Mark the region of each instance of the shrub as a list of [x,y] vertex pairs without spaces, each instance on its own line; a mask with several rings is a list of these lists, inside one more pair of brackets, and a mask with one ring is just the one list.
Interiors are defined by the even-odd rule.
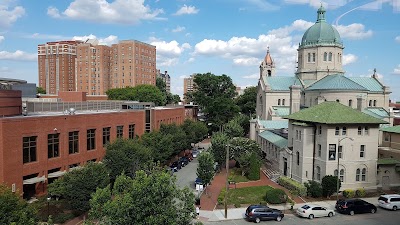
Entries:
[[322,193],[322,188],[321,184],[315,181],[310,180],[304,184],[307,190],[307,196],[314,197],[312,198],[317,198],[321,197],[323,192]]
[[347,198],[353,198],[355,195],[355,191],[351,189],[347,189],[343,191],[343,196]]
[[196,221],[195,223],[194,221],[194,225],[202,225],[204,224],[200,221]]
[[271,203],[272,204],[276,204],[285,203],[287,200],[287,196],[285,192],[281,189],[280,189],[274,188],[276,189],[272,189],[268,191],[267,190],[266,197],[267,202]]
[[358,188],[356,191],[355,195],[358,197],[365,197],[366,193],[365,189],[363,188]]
[[298,195],[300,196],[304,196],[307,194],[307,190],[305,186],[298,182],[290,178],[284,176],[280,176],[278,180],[278,184],[279,184],[284,187],[291,191],[297,191]]
[[260,169],[261,163],[256,153],[252,153],[250,157],[250,167],[248,172],[247,177],[249,180],[259,180],[260,178]]
[[219,205],[220,203],[220,205],[224,203],[225,195],[225,189],[222,189],[220,195],[219,194],[217,201]]
[[236,208],[240,208],[241,204],[239,203],[234,203],[234,207]]
[[[323,196],[328,197],[330,197],[333,193],[337,192],[338,178],[337,176],[327,175],[322,178],[321,187],[322,185],[322,192]],[[339,191],[341,184],[339,180],[339,182]]]

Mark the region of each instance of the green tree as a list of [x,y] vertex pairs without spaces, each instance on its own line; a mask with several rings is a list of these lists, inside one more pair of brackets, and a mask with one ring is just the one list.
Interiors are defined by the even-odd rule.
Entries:
[[[333,193],[337,192],[337,187],[338,177],[336,176],[331,175],[327,175],[322,178],[321,187],[322,185],[322,192],[323,196],[328,197],[330,197]],[[341,183],[339,179],[339,191],[340,189]]]
[[214,159],[211,153],[204,151],[198,156],[198,162],[197,175],[202,181],[205,185],[209,184],[214,175]]
[[0,184],[0,224],[9,225],[9,224],[24,225],[33,225],[37,224],[38,220],[36,214],[36,210],[30,205],[26,203],[23,199],[18,196],[18,191],[17,193],[13,193],[10,188],[3,184]]
[[36,87],[37,94],[46,94],[46,90],[44,88],[40,87]]
[[236,87],[234,86],[230,77],[226,75],[217,76],[210,73],[204,74],[197,74],[194,78],[194,82],[197,90],[192,93],[194,102],[199,105],[200,109],[204,114],[206,118],[206,122],[211,124],[212,128],[214,131],[219,129],[219,127],[226,123],[234,117],[239,111],[239,107],[235,104],[234,99],[236,95]]
[[180,102],[180,96],[175,94],[176,95],[170,94],[172,93],[167,92],[166,88],[166,84],[162,78],[161,77],[157,77],[156,81],[156,85],[163,94],[165,99],[165,103],[168,104],[176,104]]
[[307,189],[307,196],[313,197],[314,198],[318,198],[322,196],[322,187],[320,183],[312,180],[308,180],[310,181],[304,183],[304,185]]
[[173,144],[173,147],[175,151],[174,153],[176,154],[191,147],[189,142],[187,141],[187,137],[185,132],[184,131],[181,126],[179,126],[174,123],[172,124],[161,124],[160,129],[161,134],[166,135],[170,134],[172,139],[171,140]]
[[236,104],[240,107],[240,111],[241,113],[249,116],[249,117],[254,114],[255,114],[256,107],[257,91],[257,87],[253,86],[252,87],[248,87],[244,90],[244,94],[239,96],[235,99]]
[[188,119],[187,118],[181,126],[183,130],[186,134],[187,140],[189,143],[197,143],[200,141],[202,141],[207,134],[208,130],[207,126],[202,122],[199,121],[195,121]]
[[91,197],[91,194],[95,192],[97,187],[102,188],[106,187],[109,183],[108,171],[105,165],[101,163],[95,163],[91,162],[80,169],[74,170],[67,173],[62,177],[56,180],[49,185],[48,191],[51,196],[53,192],[54,193],[61,194],[62,197],[66,199],[69,204],[70,204],[72,209],[82,212],[89,210],[89,201]]
[[109,89],[106,93],[109,99],[114,100],[126,100],[144,102],[152,102],[156,104],[157,106],[160,105],[165,105],[165,97],[161,91],[155,86],[146,84],[142,84],[144,85],[139,85],[134,87],[130,87],[113,89]]
[[114,224],[118,225],[131,224],[143,225],[148,224],[158,224],[187,225],[193,217],[194,211],[194,194],[187,188],[180,190],[175,184],[176,178],[168,173],[161,169],[157,168],[147,173],[143,171],[137,171],[134,179],[123,174],[117,177],[112,193],[110,190],[110,186],[97,190],[90,201],[91,209],[88,216],[93,220],[97,220],[102,224]]
[[162,93],[166,93],[166,84],[162,78],[161,77],[157,77],[156,80],[156,86]]
[[229,138],[225,133],[219,132],[215,132],[211,140],[211,146],[209,149],[209,153],[210,151],[213,156],[214,160],[220,165],[225,165],[226,159],[226,145],[228,144]]
[[240,124],[240,125],[243,129],[243,131],[245,135],[249,134],[250,126],[250,117],[246,116],[248,115],[243,114],[239,114],[235,116],[232,120],[239,124]]
[[164,134],[159,131],[151,131],[153,132],[146,133],[141,136],[141,138],[143,145],[152,150],[152,154],[153,159],[156,163],[157,161],[163,163],[171,157],[175,152],[173,140],[174,138],[172,134]]
[[103,160],[104,163],[109,170],[110,174],[110,179],[113,181],[119,175],[123,172],[129,176],[133,177],[136,171],[145,169],[150,165],[153,160],[152,155],[152,151],[148,148],[134,139],[118,139],[111,143],[106,146],[106,153]]
[[231,140],[229,145],[230,153],[230,155],[229,153],[231,159],[236,159],[242,155],[240,154],[249,154],[254,152],[254,153],[260,157],[261,155],[261,149],[258,143],[254,140],[249,139],[249,138],[240,137],[236,137]]
[[243,137],[244,135],[244,131],[240,124],[235,120],[231,120],[226,124],[224,126],[224,133],[226,133],[230,138],[239,137]]

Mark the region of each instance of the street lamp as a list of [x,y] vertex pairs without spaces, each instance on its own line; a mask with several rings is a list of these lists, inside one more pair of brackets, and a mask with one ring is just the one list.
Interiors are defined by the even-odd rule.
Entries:
[[49,195],[47,198],[47,220],[49,217],[49,203],[51,199],[51,198]]
[[227,200],[228,196],[229,182],[228,177],[229,171],[228,173],[229,167],[229,142],[226,146],[226,186],[224,203],[225,213],[225,218],[227,218]]
[[339,192],[340,175],[339,166],[340,161],[339,152],[339,148],[341,141],[345,140],[346,139],[350,139],[348,140],[354,141],[354,138],[348,137],[342,137],[344,138],[340,138],[338,139],[337,152],[337,192],[336,199],[338,202]]

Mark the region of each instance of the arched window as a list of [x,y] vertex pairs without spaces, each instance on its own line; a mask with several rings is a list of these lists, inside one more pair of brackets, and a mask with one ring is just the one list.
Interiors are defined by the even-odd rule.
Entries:
[[356,181],[360,181],[360,170],[361,169],[357,168],[356,173]]
[[315,62],[316,60],[316,53],[312,53],[312,62]]
[[347,135],[347,129],[348,128],[344,127],[342,129],[342,135]]
[[321,169],[318,165],[316,168],[316,176],[317,180],[320,180],[321,176]]
[[284,107],[285,103],[285,99],[282,99],[282,104]]
[[350,107],[352,107],[352,100],[350,98],[348,105]]
[[335,129],[335,135],[339,135],[340,131],[340,129],[341,128],[337,127]]
[[308,53],[308,62],[311,62],[311,53]]
[[278,105],[281,105],[281,99],[278,99]]
[[340,172],[340,174],[339,178],[342,183],[344,180],[344,169],[341,169]]
[[271,77],[272,73],[271,70],[267,70],[268,76],[269,77]]
[[373,102],[373,106],[375,107],[377,102],[375,99]]
[[361,172],[361,179],[362,181],[366,181],[366,168],[363,168]]
[[324,56],[323,61],[327,61],[327,52],[324,52]]
[[329,52],[329,54],[328,61],[332,61],[332,52]]
[[369,106],[372,106],[372,100],[369,100]]

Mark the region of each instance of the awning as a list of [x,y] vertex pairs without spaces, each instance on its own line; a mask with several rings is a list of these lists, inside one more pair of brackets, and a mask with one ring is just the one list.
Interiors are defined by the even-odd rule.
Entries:
[[24,186],[26,184],[33,184],[46,181],[46,180],[45,176],[41,176],[43,177],[36,177],[24,180],[23,181]]
[[48,174],[48,178],[56,178],[61,176],[65,174],[67,172],[65,171],[55,171],[57,172],[50,173]]
[[69,172],[70,171],[78,169],[80,169],[84,168],[80,166],[77,166],[69,168]]

